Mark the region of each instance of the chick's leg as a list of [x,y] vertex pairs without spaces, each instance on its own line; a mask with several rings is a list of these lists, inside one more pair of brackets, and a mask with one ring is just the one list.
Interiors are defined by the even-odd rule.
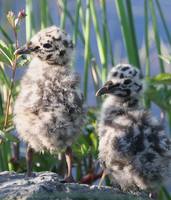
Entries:
[[69,145],[66,149],[65,153],[65,157],[67,165],[67,174],[64,180],[66,182],[75,182],[75,181],[72,174],[72,162],[73,158],[72,154],[72,150],[70,146]]
[[27,171],[26,175],[29,177],[31,177],[33,175],[32,171],[33,155],[34,151],[28,144],[26,152],[26,157]]
[[102,174],[101,178],[98,185],[99,189],[101,187],[104,180],[107,174],[105,170],[104,170]]

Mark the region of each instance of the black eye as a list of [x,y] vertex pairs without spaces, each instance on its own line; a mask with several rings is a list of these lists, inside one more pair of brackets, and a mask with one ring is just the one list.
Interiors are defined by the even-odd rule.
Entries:
[[130,84],[132,81],[129,79],[128,79],[124,81],[124,84]]
[[36,51],[40,48],[40,46],[36,46],[36,48],[35,46],[33,50]]
[[43,47],[46,48],[51,48],[53,46],[51,44],[47,43],[43,44]]
[[115,77],[118,75],[118,72],[114,72],[112,76]]
[[68,41],[67,40],[63,40],[63,44],[67,49],[68,45]]

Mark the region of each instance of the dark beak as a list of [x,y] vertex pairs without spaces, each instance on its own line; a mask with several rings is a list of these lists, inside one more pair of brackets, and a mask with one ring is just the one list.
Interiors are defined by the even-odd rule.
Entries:
[[16,55],[29,54],[32,52],[32,49],[30,48],[26,45],[23,46],[17,49],[14,53]]
[[118,86],[118,84],[115,84],[111,81],[107,81],[103,87],[99,89],[96,93],[96,96],[101,96],[102,95],[111,93],[115,91]]

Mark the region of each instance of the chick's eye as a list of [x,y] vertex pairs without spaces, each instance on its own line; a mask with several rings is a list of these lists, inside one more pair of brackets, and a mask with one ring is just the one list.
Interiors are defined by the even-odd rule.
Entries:
[[126,79],[125,81],[124,79],[124,84],[128,85],[128,84],[132,83],[132,80],[130,79]]
[[43,44],[43,47],[46,48],[51,48],[53,46],[51,44],[47,43]]

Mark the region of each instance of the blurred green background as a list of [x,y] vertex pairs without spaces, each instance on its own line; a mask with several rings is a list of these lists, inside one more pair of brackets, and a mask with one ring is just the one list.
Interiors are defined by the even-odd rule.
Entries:
[[[81,74],[81,87],[83,91],[88,109],[86,124],[82,129],[82,134],[75,144],[73,144],[74,154],[74,173],[77,180],[83,182],[91,184],[99,178],[101,173],[97,160],[98,148],[98,140],[96,132],[97,117],[102,99],[95,97],[95,92],[102,84],[106,79],[108,71],[112,65],[120,63],[130,63],[137,67],[141,70],[145,85],[145,91],[142,99],[145,107],[150,108],[155,115],[162,120],[165,125],[168,135],[171,129],[171,65],[170,48],[171,50],[171,20],[170,15],[171,5],[171,1],[155,0],[55,0],[27,0],[23,1],[19,0],[0,0],[0,11],[1,15],[0,22],[0,171],[9,170],[15,170],[22,173],[26,170],[24,154],[25,148],[24,144],[19,142],[12,120],[12,107],[19,90],[19,81],[26,68],[29,59],[23,57],[17,58],[12,54],[16,48],[29,40],[34,33],[43,28],[54,24],[66,30],[72,37],[76,48],[73,61],[73,68]],[[34,158],[35,161],[34,170],[38,171],[49,170],[57,172],[63,175],[65,163],[62,155],[60,163],[58,158],[45,152],[44,154],[37,154]],[[26,18],[20,19],[16,27],[12,27],[12,22],[9,20],[16,20],[18,13],[18,12],[25,8]],[[161,199],[170,199],[169,194],[164,188],[160,193]],[[12,10],[15,14],[10,16],[6,17],[7,13]],[[108,179],[105,184],[109,184]]]

